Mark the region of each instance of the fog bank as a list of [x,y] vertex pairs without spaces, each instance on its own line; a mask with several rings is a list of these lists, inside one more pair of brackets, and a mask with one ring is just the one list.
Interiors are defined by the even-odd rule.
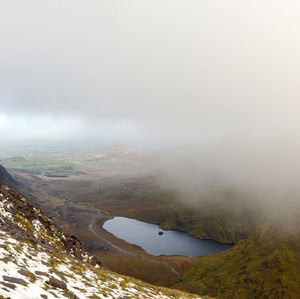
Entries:
[[251,197],[276,200],[299,199],[298,179],[300,136],[300,87],[300,2],[290,0],[216,1],[180,0],[116,0],[112,1],[52,0],[3,0],[0,4],[0,104],[0,139],[11,139],[94,140],[98,144],[107,145],[117,143],[168,149],[168,153],[162,163],[163,171],[169,173],[185,193],[187,198],[211,189],[232,188]]
[[[297,1],[269,0],[240,1],[152,0],[107,1],[57,0],[49,1],[27,0],[3,0],[0,5],[0,36],[1,40],[0,59],[0,94],[2,122],[0,116],[0,134],[17,138],[41,138],[45,135],[65,138],[69,135],[81,138],[87,136],[100,139],[107,132],[114,136],[110,142],[127,141],[144,144],[169,144],[222,142],[228,143],[255,139],[298,138],[300,123],[298,115],[300,94],[299,85],[300,53],[300,5]],[[20,117],[22,121],[16,122],[14,117]],[[8,123],[3,125],[3,116]]]

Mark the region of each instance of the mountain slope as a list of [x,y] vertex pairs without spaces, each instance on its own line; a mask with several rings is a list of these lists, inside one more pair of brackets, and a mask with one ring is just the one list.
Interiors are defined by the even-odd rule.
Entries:
[[187,274],[183,281],[176,286],[187,291],[205,294],[219,298],[275,298],[296,299],[300,298],[300,219],[295,211],[295,214],[287,216],[272,222],[267,223],[248,239],[240,241],[233,249],[216,255],[208,256],[197,258],[198,262],[196,266]]
[[16,182],[13,178],[8,172],[1,164],[0,166],[0,184],[6,185],[12,187],[16,186],[17,183]]
[[53,221],[45,216],[42,212],[31,205],[18,193],[4,185],[0,185],[0,298],[131,298],[200,298],[193,295],[174,290],[153,286],[134,279],[107,271],[101,267],[98,261],[84,251],[81,244],[75,237],[69,236],[60,231]]

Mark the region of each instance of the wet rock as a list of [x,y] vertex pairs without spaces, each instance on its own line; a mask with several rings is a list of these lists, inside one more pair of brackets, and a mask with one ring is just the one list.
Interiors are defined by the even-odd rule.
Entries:
[[157,234],[161,235],[165,234],[161,231]]
[[39,276],[44,276],[49,277],[49,274],[45,272],[39,271],[35,271],[34,273]]
[[57,287],[63,289],[67,289],[67,287],[66,283],[62,281],[55,278],[51,277],[47,283],[55,287]]
[[18,270],[18,273],[24,276],[27,276],[27,271],[23,269],[19,269],[21,270]]
[[43,294],[41,294],[41,298],[46,299],[48,298],[48,296]]
[[4,280],[9,282],[14,283],[25,285],[27,284],[25,280],[19,278],[7,276],[3,276],[3,278]]
[[10,288],[11,289],[15,289],[16,287],[14,284],[2,282],[0,283],[6,287]]

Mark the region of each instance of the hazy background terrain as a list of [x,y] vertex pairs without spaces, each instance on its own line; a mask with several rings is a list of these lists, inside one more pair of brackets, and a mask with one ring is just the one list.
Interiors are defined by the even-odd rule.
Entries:
[[92,142],[100,147],[117,143],[170,151],[162,159],[162,171],[172,176],[189,195],[182,196],[192,198],[197,191],[208,192],[217,188],[235,188],[244,196],[245,192],[251,196],[275,200],[298,199],[299,140],[300,62],[300,4],[296,1],[208,1],[180,0],[148,1],[141,0],[117,1],[30,1],[2,0],[0,4],[0,36],[1,40],[0,59],[0,135],[2,140],[46,140],[83,143]]

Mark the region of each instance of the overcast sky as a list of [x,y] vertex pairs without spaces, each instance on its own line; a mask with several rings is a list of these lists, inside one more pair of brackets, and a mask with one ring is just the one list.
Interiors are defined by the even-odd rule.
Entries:
[[300,2],[296,0],[147,0],[0,0],[0,138],[93,138],[115,143],[153,144],[218,143],[229,141],[252,143],[264,140],[297,140],[300,136]]

